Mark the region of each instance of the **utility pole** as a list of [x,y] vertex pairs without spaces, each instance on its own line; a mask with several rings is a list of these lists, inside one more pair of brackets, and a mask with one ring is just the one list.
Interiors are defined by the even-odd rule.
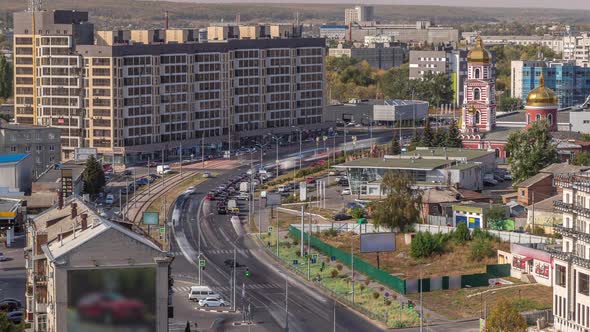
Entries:
[[179,153],[180,169],[180,176],[182,179],[182,162],[183,164],[182,155],[183,155],[182,150],[182,143],[180,143]]
[[303,169],[302,168],[302,134],[301,129],[298,129],[299,137],[299,170]]
[[205,150],[204,135],[205,134],[203,130],[201,142],[201,151],[202,159],[201,157],[202,165],[203,170],[205,167],[205,159],[204,154]]
[[354,270],[354,250],[353,252],[354,245],[352,241],[351,242],[351,270],[352,274],[351,278],[352,290],[352,301],[353,305],[355,302],[354,298],[355,294],[354,285],[355,287]]
[[287,331],[289,330],[288,323],[288,318],[289,314],[288,309],[288,276],[289,275],[285,274],[285,282],[286,286],[285,297],[285,311],[286,309],[285,331]]
[[333,314],[333,332],[336,332],[336,302],[334,299]]
[[304,220],[304,207],[302,204],[301,209],[301,234],[300,249],[301,253],[300,256],[303,257],[304,257],[304,225],[305,227]]
[[277,223],[276,228],[276,253],[277,257],[281,257],[279,255],[279,242],[280,238],[279,229],[279,211],[277,207],[276,212],[276,219]]
[[236,278],[236,248],[234,244],[233,261],[233,273],[232,290],[233,288],[232,297],[232,303],[233,311],[235,311],[236,306],[235,302],[236,296],[235,292],[236,292],[235,286]]
[[532,228],[531,232],[534,236],[535,228],[535,193],[533,190],[532,195]]
[[148,156],[148,160],[147,164],[148,170],[148,196],[151,195],[151,187],[150,166],[150,156]]
[[259,240],[261,237],[261,197],[259,197],[258,200],[259,204],[258,205],[258,227],[259,231],[258,234]]

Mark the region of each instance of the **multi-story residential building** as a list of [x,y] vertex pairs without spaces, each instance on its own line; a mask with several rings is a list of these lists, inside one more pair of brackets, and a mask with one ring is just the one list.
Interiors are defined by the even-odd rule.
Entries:
[[590,68],[578,66],[572,61],[567,62],[563,61],[512,61],[511,66],[511,92],[513,97],[520,98],[524,100],[530,91],[540,84],[540,78],[543,73],[545,86],[553,90],[558,95],[558,108],[564,108],[583,103],[590,94]]
[[353,23],[369,22],[374,20],[374,6],[359,5],[354,8],[349,8],[345,9],[345,25],[349,25]]
[[467,50],[456,49],[456,50],[415,51],[415,50],[410,51],[409,60],[409,79],[422,79],[426,73],[430,72],[436,74],[447,74],[453,80],[454,98],[454,103],[459,106],[463,100],[463,83],[467,75]]
[[452,27],[434,26],[428,21],[417,21],[415,25],[409,24],[379,24],[372,22],[354,25],[351,26],[350,34],[352,41],[364,42],[364,36],[393,35],[396,41],[401,43],[405,43],[411,46],[422,46],[426,44],[436,45],[441,44],[447,44],[456,45],[459,40],[459,35],[458,30]]
[[590,66],[590,35],[587,33],[583,33],[576,36],[567,36],[562,39],[564,39],[563,60],[571,60],[575,61],[576,65],[584,67]]
[[60,137],[61,131],[59,128],[55,128],[43,126],[38,126],[4,123],[0,120],[0,153],[5,154],[31,154],[33,165],[33,176],[36,177],[42,173],[48,168],[61,161],[61,141]]
[[[87,14],[75,11],[29,12],[14,13],[15,31],[15,48],[18,60],[15,72],[16,84],[16,122],[23,124],[42,124],[61,128],[63,159],[72,159],[75,147],[93,147],[106,161],[128,162],[182,152],[199,154],[201,143],[209,149],[226,149],[260,139],[267,134],[296,135],[291,126],[300,126],[313,131],[330,126],[323,121],[325,40],[320,38],[270,38],[260,35],[253,39],[227,39],[206,43],[190,41],[190,34],[170,33],[159,31],[132,31],[128,33],[99,33],[101,43],[93,44],[92,25],[87,23]],[[32,57],[32,40],[36,40],[36,57]],[[31,26],[33,14],[36,22],[34,32]],[[209,39],[215,38],[209,30]]]
[[[130,310],[141,311],[141,315],[134,313],[133,322],[136,330],[161,332],[168,331],[168,320],[171,303],[169,288],[169,265],[173,260],[151,240],[113,221],[105,219],[80,199],[74,197],[66,201],[63,206],[58,205],[36,216],[27,226],[27,245],[25,249],[26,285],[26,310],[24,319],[31,324],[32,330],[41,332],[77,331],[84,330],[81,320],[96,317],[97,312],[87,311],[88,307],[79,305],[81,301],[90,304],[100,300],[99,295],[133,299]],[[101,320],[93,323],[93,329],[108,331],[120,329],[129,331],[129,326],[117,320],[110,311],[106,310],[100,312]]]
[[534,45],[546,46],[552,50],[556,53],[560,53],[564,52],[564,44],[565,42],[564,37],[560,36],[549,35],[537,36],[518,36],[514,35],[506,36],[486,36],[482,35],[481,37],[486,45],[521,45],[525,46]]
[[563,220],[561,225],[554,226],[554,230],[563,237],[561,248],[552,252],[554,271],[553,302],[554,325],[556,330],[565,332],[576,331],[587,331],[590,327],[590,189],[588,185],[590,178],[586,173],[556,175],[555,184],[562,189],[562,200],[554,202],[556,210],[563,213]]
[[348,31],[349,27],[344,25],[322,25],[319,29],[319,34],[320,38],[324,38],[330,40],[344,40],[348,38]]
[[398,67],[402,65],[407,51],[406,47],[396,46],[372,45],[369,47],[357,47],[345,48],[340,44],[335,48],[330,48],[328,52],[329,56],[339,57],[346,56],[362,60],[366,60],[372,67],[386,70],[394,67]]

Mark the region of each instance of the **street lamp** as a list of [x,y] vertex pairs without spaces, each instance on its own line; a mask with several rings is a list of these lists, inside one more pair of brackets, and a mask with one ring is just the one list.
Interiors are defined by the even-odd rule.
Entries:
[[428,263],[430,264],[423,265],[421,266],[420,271],[420,278],[419,282],[420,290],[420,332],[423,332],[423,318],[424,314],[423,309],[423,269],[433,264],[434,263]]
[[292,128],[297,128],[295,129],[298,133],[299,137],[299,170],[303,169],[302,168],[302,130],[299,128],[294,127],[296,126],[292,126]]

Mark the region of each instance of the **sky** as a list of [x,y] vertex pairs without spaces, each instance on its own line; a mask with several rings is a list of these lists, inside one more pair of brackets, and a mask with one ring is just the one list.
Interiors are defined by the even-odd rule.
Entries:
[[174,1],[199,3],[200,2],[208,3],[217,2],[237,2],[242,3],[246,2],[259,3],[283,3],[287,4],[298,3],[346,4],[387,4],[394,5],[398,4],[405,5],[432,5],[462,7],[505,7],[528,8],[547,8],[570,9],[579,9],[590,10],[590,0],[562,0],[558,1],[554,0],[319,0],[227,0],[210,1],[195,0],[171,0]]

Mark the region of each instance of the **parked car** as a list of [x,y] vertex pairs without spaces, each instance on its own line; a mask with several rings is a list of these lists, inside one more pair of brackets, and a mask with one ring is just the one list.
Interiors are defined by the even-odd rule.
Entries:
[[267,191],[261,191],[260,193],[260,197],[262,198],[266,198],[267,196]]
[[242,192],[238,194],[237,197],[238,200],[249,200],[249,194],[244,192]]
[[504,173],[504,179],[507,180],[512,180],[512,175],[510,173],[506,173],[505,175]]
[[225,304],[224,300],[219,298],[213,297],[208,297],[202,300],[199,300],[199,305],[203,307],[223,307],[226,305]]
[[153,161],[150,161],[146,163],[146,166],[151,167],[156,167],[157,165],[157,163]]
[[210,173],[209,171],[205,171],[202,176],[204,178],[208,178],[210,177]]
[[[226,259],[224,262],[225,265],[229,267],[233,267],[234,263],[234,260],[232,259]],[[240,264],[237,260],[235,263],[235,267],[237,268],[245,266],[241,264]]]
[[105,199],[105,204],[110,205],[114,204],[114,195],[112,194],[107,194],[106,198]]
[[205,196],[205,200],[211,201],[215,200],[215,197],[213,195],[209,194]]
[[217,213],[221,215],[223,215],[227,214],[227,207],[226,209],[225,205],[218,205],[217,208]]
[[240,219],[237,215],[233,215],[230,219],[231,222],[234,223],[240,223]]
[[23,316],[23,311],[19,310],[20,311],[14,311],[7,313],[6,317],[8,321],[9,321],[15,324],[20,324],[22,320]]
[[7,261],[8,259],[8,257],[4,255],[5,254],[0,252],[0,261]]
[[351,195],[351,190],[349,189],[344,189],[341,191],[341,195]]
[[22,308],[22,304],[19,300],[12,298],[5,298],[0,301],[0,311],[5,312],[10,312],[19,310]]
[[339,221],[350,220],[352,217],[343,213],[339,213],[334,216],[334,219],[335,221]]
[[306,183],[309,184],[314,184],[316,183],[316,179],[312,177],[308,177],[307,179],[306,177]]

